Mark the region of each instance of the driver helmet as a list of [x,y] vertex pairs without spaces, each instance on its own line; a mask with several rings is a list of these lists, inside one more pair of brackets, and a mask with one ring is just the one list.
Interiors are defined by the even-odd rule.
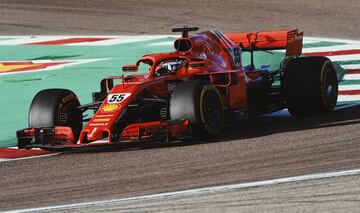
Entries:
[[168,70],[173,72],[176,71],[183,66],[183,61],[181,60],[175,60],[177,61],[164,62],[162,65],[163,67],[168,69]]

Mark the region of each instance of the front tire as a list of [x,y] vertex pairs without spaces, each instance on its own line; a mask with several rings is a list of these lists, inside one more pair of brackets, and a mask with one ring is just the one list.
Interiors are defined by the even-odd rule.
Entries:
[[338,81],[336,73],[331,61],[325,57],[303,57],[301,58],[294,58],[287,62],[285,66],[282,82],[282,87],[284,92],[286,105],[290,113],[295,116],[309,116],[330,113],[334,108],[336,106],[338,94]]
[[29,118],[28,123],[30,128],[54,127],[57,126],[66,126],[70,127],[73,131],[75,138],[76,142],[82,129],[82,111],[77,107],[81,105],[77,97],[72,91],[65,89],[46,89],[37,93],[34,98],[31,104],[29,112]]
[[216,87],[209,82],[204,80],[191,80],[193,81],[183,82],[177,85],[172,94],[170,100],[169,112],[171,120],[186,119],[190,121],[191,130],[193,138],[207,138],[217,134],[220,130],[222,126],[223,118],[222,100]]

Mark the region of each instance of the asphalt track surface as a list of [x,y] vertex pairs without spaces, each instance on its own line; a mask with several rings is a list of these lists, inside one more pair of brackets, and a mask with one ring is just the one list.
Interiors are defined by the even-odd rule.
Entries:
[[[271,184],[260,187],[248,187],[244,184],[231,185],[240,188],[234,189],[229,188],[222,190],[217,187],[213,187],[207,188],[201,192],[192,190],[180,191],[176,194],[164,193],[146,196],[136,197],[132,197],[128,199],[120,199],[104,201],[96,203],[92,202],[61,206],[54,206],[46,208],[39,208],[31,209],[31,211],[52,212],[62,212],[66,211],[79,212],[127,212],[131,213],[138,212],[201,212],[205,213],[210,212],[305,212],[341,212],[358,212],[360,199],[359,198],[359,192],[357,187],[360,183],[360,178],[346,175],[318,180],[305,180],[294,183]],[[277,179],[273,181],[281,181],[285,179]],[[255,182],[255,184],[261,184],[261,182]],[[302,178],[305,176],[297,176]]]
[[[339,110],[330,115],[308,118],[294,118],[283,116],[262,117],[243,125],[227,129],[218,137],[212,140],[192,143],[175,143],[171,145],[156,144],[137,147],[127,147],[115,150],[103,150],[96,152],[84,152],[64,154],[43,158],[4,162],[0,162],[0,210],[45,206],[134,196],[200,187],[262,180],[314,173],[358,168],[360,164],[360,106]],[[305,31],[307,36],[317,36],[359,39],[360,5],[358,1],[252,1],[180,1],[169,3],[171,1],[93,1],[89,2],[57,1],[12,1],[0,0],[0,35],[22,35],[35,34],[39,35],[74,34],[169,34],[169,28],[185,24],[200,26],[203,30],[213,27],[221,28],[225,32],[296,27]],[[348,181],[354,181],[353,188],[359,192],[359,176],[352,176]],[[346,190],[342,193],[355,193]],[[255,205],[253,209],[243,210],[258,210]]]
[[269,30],[275,29],[298,28],[305,31],[305,36],[314,36],[358,39],[360,32],[359,26],[360,22],[359,17],[360,5],[358,0],[337,1],[333,0],[296,0],[290,1],[274,0],[270,1],[252,0],[185,0],[179,1],[157,0],[150,1],[146,0],[130,0],[126,1],[110,0],[77,1],[67,0],[57,1],[39,0],[0,0],[0,34],[7,35],[27,35],[90,34],[112,34],[116,35],[123,34],[169,34],[172,27],[178,27],[184,24],[198,26],[203,30],[215,27],[227,32]]

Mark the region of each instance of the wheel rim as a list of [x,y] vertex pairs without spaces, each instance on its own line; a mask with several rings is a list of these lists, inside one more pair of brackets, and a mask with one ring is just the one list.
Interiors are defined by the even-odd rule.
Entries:
[[222,110],[221,103],[217,94],[212,92],[210,93],[206,93],[203,99],[203,105],[202,107],[203,111],[203,115],[204,123],[208,124],[211,127],[217,127],[221,124],[222,116]]
[[337,98],[337,84],[336,75],[329,69],[326,73],[324,81],[324,91],[326,99],[331,103],[332,103],[336,102]]
[[[58,122],[58,123],[62,125],[71,127],[71,130],[72,128],[76,140],[79,135],[82,128],[80,127],[82,126],[81,121],[81,115],[78,110],[77,107],[79,104],[74,101],[72,101],[67,104],[60,107]],[[65,118],[63,121],[62,118]]]

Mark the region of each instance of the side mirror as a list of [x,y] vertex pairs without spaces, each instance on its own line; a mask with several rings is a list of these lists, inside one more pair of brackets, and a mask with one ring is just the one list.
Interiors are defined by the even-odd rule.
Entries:
[[190,62],[189,66],[192,68],[201,68],[206,66],[206,63],[203,61],[200,61],[196,62]]
[[125,72],[137,72],[138,71],[138,67],[135,65],[125,65],[122,67],[122,71]]

